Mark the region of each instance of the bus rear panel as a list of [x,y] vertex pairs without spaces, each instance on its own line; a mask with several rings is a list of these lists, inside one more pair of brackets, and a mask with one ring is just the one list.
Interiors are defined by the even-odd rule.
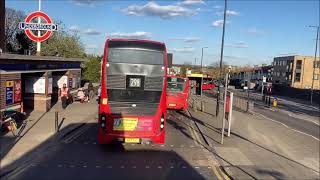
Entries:
[[99,120],[99,130],[98,139],[101,144],[107,144],[114,140],[117,140],[129,143],[134,143],[153,142],[159,144],[164,143],[165,133],[166,105],[166,90],[165,86],[166,82],[166,49],[164,44],[156,42],[150,41],[119,39],[111,39],[106,42],[105,53],[102,66],[101,91],[100,113]]

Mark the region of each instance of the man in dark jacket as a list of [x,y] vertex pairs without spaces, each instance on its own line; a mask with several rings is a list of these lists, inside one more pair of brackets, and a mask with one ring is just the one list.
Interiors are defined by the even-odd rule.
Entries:
[[89,96],[89,103],[90,101],[90,100],[94,98],[94,88],[92,82],[89,82],[88,88]]

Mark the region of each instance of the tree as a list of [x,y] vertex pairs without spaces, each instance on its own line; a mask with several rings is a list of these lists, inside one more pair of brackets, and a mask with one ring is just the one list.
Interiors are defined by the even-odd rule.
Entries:
[[34,43],[29,39],[27,37],[24,33],[23,31],[18,28],[19,22],[23,22],[26,16],[24,12],[16,10],[10,8],[6,8],[5,13],[5,40],[7,49],[6,51],[8,52],[24,54],[24,50],[30,50],[35,53],[35,43]]
[[[57,56],[69,58],[73,57],[74,58],[80,58],[85,57],[85,53],[84,48],[82,44],[78,35],[74,34],[70,34],[64,30],[64,26],[62,22],[58,20],[59,21],[55,21],[59,28],[59,31],[53,33],[53,36],[44,42],[41,43],[41,56]],[[18,28],[19,22],[23,22],[26,16],[24,12],[15,10],[10,8],[6,8],[6,12],[5,27],[6,35],[5,39],[7,47],[7,52],[18,53],[23,54],[25,50],[31,50],[31,54],[35,54],[36,50],[36,43],[32,41],[27,37],[23,31]],[[36,24],[36,19],[34,19],[34,20]]]
[[88,61],[84,64],[84,79],[88,81],[94,82],[98,82],[100,81],[101,63],[100,65],[102,57],[100,56],[96,56],[90,55],[87,57]]
[[68,33],[64,31],[59,31],[61,32],[55,32],[55,34],[50,38],[46,41],[42,43],[41,55],[46,56],[56,56],[68,58],[80,58],[85,57],[85,53],[83,45],[80,40],[79,36],[75,35],[68,34]]

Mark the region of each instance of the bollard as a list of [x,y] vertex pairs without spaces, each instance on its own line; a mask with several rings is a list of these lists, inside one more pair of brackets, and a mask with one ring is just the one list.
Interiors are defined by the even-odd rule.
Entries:
[[58,111],[56,111],[55,114],[55,132],[58,132]]
[[195,100],[193,100],[193,109],[195,113],[197,110],[197,105]]

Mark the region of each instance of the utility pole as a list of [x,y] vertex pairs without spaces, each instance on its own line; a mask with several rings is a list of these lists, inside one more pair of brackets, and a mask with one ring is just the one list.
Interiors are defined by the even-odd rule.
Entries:
[[219,109],[220,93],[220,85],[222,82],[221,83],[222,73],[222,64],[223,60],[224,44],[225,28],[226,22],[226,18],[227,4],[227,0],[224,0],[225,4],[224,5],[224,13],[223,26],[222,39],[221,48],[220,65],[219,82],[217,97],[216,114],[217,117],[219,113]]
[[310,102],[312,105],[313,101],[313,95],[314,81],[315,79],[314,78],[316,65],[317,59],[317,54],[318,44],[319,32],[319,28],[320,26],[308,26],[311,27],[317,28],[316,40],[315,51],[313,66],[312,82],[310,96]]

